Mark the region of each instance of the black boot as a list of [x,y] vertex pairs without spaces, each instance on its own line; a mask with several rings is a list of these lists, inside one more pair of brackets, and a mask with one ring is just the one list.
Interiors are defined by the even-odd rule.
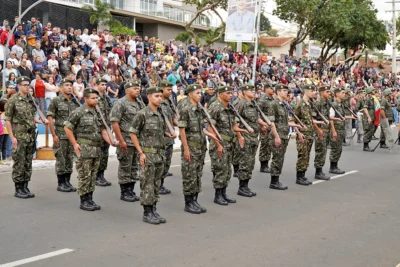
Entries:
[[329,176],[328,178],[325,174],[324,172],[323,174],[322,168],[316,168],[315,179],[320,180],[329,180],[330,178]]
[[26,181],[24,182],[23,183],[22,190],[23,190],[25,194],[27,194],[29,198],[34,198],[35,196],[35,194],[31,193],[28,187],[28,183],[30,182]]
[[97,186],[101,186],[103,187],[107,186],[107,183],[103,181],[102,176],[101,170],[100,172],[99,170],[97,173],[96,180],[96,184]]
[[166,176],[168,177],[173,176],[173,174],[169,172],[167,172]]
[[236,177],[237,179],[238,175],[239,166],[240,165],[237,164],[233,165],[234,173],[233,172],[233,177]]
[[364,143],[363,151],[370,152],[374,152],[374,151],[370,149],[369,144],[370,143]]
[[201,211],[194,203],[192,195],[184,195],[185,203],[184,211],[194,214],[200,214],[201,212]]
[[152,212],[155,217],[156,218],[158,219],[160,223],[166,223],[166,219],[160,216],[157,212],[156,204],[155,203],[152,207]]
[[268,165],[268,161],[260,161],[261,166],[260,167],[260,172],[265,173],[270,173],[270,171]]
[[71,192],[76,192],[77,190],[70,182],[71,177],[71,173],[67,174],[64,174],[65,180],[65,184],[70,188]]
[[269,188],[279,190],[287,190],[288,188],[288,187],[281,184],[279,180],[279,176],[271,176],[271,182]]
[[69,188],[65,182],[65,174],[61,174],[63,175],[57,175],[58,181],[57,191],[64,192],[72,192],[70,186]]
[[222,197],[229,203],[236,203],[236,199],[232,198],[229,197],[226,193],[226,188],[228,187],[223,187],[221,193],[222,191]]
[[140,199],[136,194],[134,191],[135,183],[136,182],[131,182],[129,185],[129,190],[130,192],[133,197],[134,201],[139,201]]
[[160,224],[160,223],[159,219],[156,218],[152,211],[152,206],[150,205],[145,205],[147,206],[143,206],[144,210],[143,217],[143,221],[150,224],[154,224],[156,225]]
[[389,148],[385,143],[385,141],[381,141],[380,144],[380,148],[388,149]]
[[171,191],[164,186],[164,178],[163,180],[162,178],[161,183],[159,194],[162,195],[166,195],[171,193]]
[[113,184],[107,180],[104,175],[104,171],[105,172],[103,169],[101,172],[100,170],[101,175],[101,179],[105,185],[106,186],[110,186]]
[[85,194],[85,195],[80,196],[81,201],[80,205],[80,209],[87,211],[95,211],[95,207],[92,205],[91,204],[89,200],[89,194]]
[[221,205],[228,205],[228,202],[223,198],[222,193],[222,188],[219,188],[215,189],[215,194],[214,203]]
[[191,196],[193,196],[193,202],[195,206],[197,206],[198,209],[200,209],[201,213],[206,213],[207,211],[207,209],[201,206],[197,201],[199,193],[197,193]]
[[304,176],[304,172],[298,171],[297,170],[296,179],[296,184],[307,186],[311,184],[309,182]]
[[331,162],[331,164],[330,168],[329,173],[338,174],[343,174],[346,172],[341,170],[338,167],[337,162]]
[[15,193],[14,195],[15,197],[25,199],[30,197],[24,192],[23,187],[23,182],[16,182],[15,185]]
[[252,191],[248,186],[250,179],[246,179],[248,180],[245,180],[245,189],[250,193],[251,193],[252,196],[256,196],[257,195],[256,192]]
[[93,192],[91,192],[87,195],[89,195],[89,199],[88,200],[91,205],[96,209],[94,210],[100,210],[101,208],[101,206],[96,204],[93,200]]
[[241,196],[248,197],[252,197],[252,195],[247,189],[246,191],[245,180],[239,180],[239,188],[237,194]]
[[130,194],[129,188],[129,184],[120,184],[121,192],[121,194],[120,199],[127,202],[135,202],[134,196]]

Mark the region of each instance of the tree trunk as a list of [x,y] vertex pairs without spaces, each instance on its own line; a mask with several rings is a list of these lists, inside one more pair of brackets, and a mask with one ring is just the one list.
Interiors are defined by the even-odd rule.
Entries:
[[297,46],[296,42],[293,41],[290,45],[289,54],[290,57],[293,57],[294,52],[296,48],[296,44]]

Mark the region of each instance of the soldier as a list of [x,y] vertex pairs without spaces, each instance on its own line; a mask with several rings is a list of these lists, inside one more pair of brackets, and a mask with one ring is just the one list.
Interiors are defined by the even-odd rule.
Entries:
[[[110,114],[112,106],[112,102],[110,98],[106,93],[107,85],[107,80],[101,78],[96,79],[97,89],[99,93],[99,98],[98,105],[101,111],[108,126],[112,125],[111,124],[110,119]],[[109,149],[110,145],[106,142],[102,140],[101,151],[100,164],[98,170],[96,178],[96,185],[101,186],[109,186],[112,184],[104,177],[104,173],[107,168],[108,162],[109,153]],[[100,115],[99,118],[101,120]]]
[[[252,134],[243,134],[245,142],[243,147],[236,150],[239,166],[238,170],[239,186],[237,194],[241,196],[250,197],[256,196],[256,193],[249,188],[248,184],[252,176],[252,172],[254,168],[256,153],[257,153],[259,140],[258,139],[261,129],[266,132],[268,124],[259,118],[258,111],[253,102],[254,100],[256,91],[254,86],[250,84],[245,84],[238,89],[242,91],[243,97],[237,104],[237,109],[239,114],[249,125],[254,131]],[[243,124],[239,122],[239,127],[244,128]]]
[[72,144],[77,157],[76,164],[76,168],[78,175],[78,193],[80,197],[80,209],[87,211],[92,211],[99,210],[102,208],[93,201],[93,193],[95,189],[96,173],[97,175],[100,163],[102,139],[111,145],[111,141],[104,126],[99,119],[95,108],[98,103],[99,92],[91,88],[86,88],[84,91],[84,96],[85,104],[73,111],[68,120],[64,122],[64,128],[66,135]]
[[[331,179],[323,173],[323,168],[325,164],[328,144],[329,142],[329,128],[334,127],[333,122],[330,122],[330,125],[322,124],[318,127],[321,132],[317,131],[317,136],[315,139],[315,152],[314,167],[316,168],[315,179],[322,180],[327,180]],[[318,100],[315,103],[316,108],[320,111],[322,115],[329,119],[329,113],[330,107],[328,102],[330,94],[330,88],[327,86],[322,86],[318,88],[320,96]],[[319,120],[323,119],[318,117]]]
[[192,107],[181,110],[178,125],[180,133],[181,145],[181,160],[182,162],[181,169],[183,185],[183,192],[185,199],[185,206],[184,211],[195,214],[205,213],[207,210],[197,202],[199,193],[201,192],[201,182],[202,174],[207,147],[206,135],[218,142],[214,134],[206,130],[204,121],[205,117],[198,105],[201,99],[202,89],[201,85],[197,84],[192,84],[185,89]]
[[76,192],[76,188],[70,183],[71,175],[73,171],[74,148],[66,135],[64,129],[64,122],[67,121],[72,112],[80,106],[80,103],[72,95],[73,86],[72,85],[73,82],[67,79],[62,79],[60,83],[60,95],[52,99],[47,112],[47,117],[49,121],[50,131],[53,137],[53,148],[56,159],[56,173],[58,180],[58,184],[57,191],[64,192]]
[[365,100],[363,109],[364,113],[363,120],[363,128],[365,133],[364,136],[364,146],[363,151],[369,152],[373,152],[373,150],[369,148],[369,143],[370,143],[374,134],[375,128],[374,121],[375,123],[375,105],[378,104],[374,102],[378,102],[377,98],[379,94],[377,90],[376,91],[374,87],[368,87],[367,86],[366,91],[367,96]]
[[141,204],[144,208],[143,221],[152,224],[157,224],[164,223],[167,221],[156,212],[156,204],[159,200],[159,191],[164,171],[165,147],[164,135],[174,138],[177,137],[167,132],[166,123],[160,113],[160,107],[162,100],[162,96],[163,90],[158,87],[148,87],[147,91],[149,103],[148,106],[138,112],[133,121],[132,126],[129,131],[133,143],[138,152],[140,159],[141,172],[140,179],[141,193],[140,198]]
[[[162,96],[163,100],[161,103],[161,111],[168,119],[171,125],[177,125],[178,123],[175,117],[174,111],[173,111],[171,102],[170,97],[172,93],[172,83],[165,81],[161,81],[160,86],[163,90],[163,94]],[[168,176],[172,158],[173,150],[174,140],[169,137],[165,137],[165,162],[164,171],[161,183],[159,194],[162,195],[170,194],[172,192],[164,186],[164,179]]]
[[[234,146],[232,159],[232,163],[234,172],[233,173],[233,177],[238,177],[239,164],[240,158],[240,146],[237,141]],[[236,109],[237,107],[237,105],[242,98],[243,100],[243,93],[241,90],[237,90],[238,97],[232,102],[232,104]]]
[[[359,128],[361,127],[362,129],[362,124],[363,110],[365,99],[365,90],[362,90],[361,88],[357,91],[358,97],[356,105],[356,112],[357,110]],[[363,141],[364,130],[360,135],[360,129],[357,134],[357,143],[362,143]]]
[[[393,89],[389,88],[383,91],[383,94],[380,105],[380,110],[381,108],[380,114],[382,118],[382,120],[388,120],[388,125],[390,130],[390,125],[392,125],[394,121],[394,115],[392,106],[391,101],[392,103],[392,98],[391,93],[392,95],[392,90]],[[386,139],[385,132],[382,126],[383,122],[381,125],[380,144],[380,148],[389,148],[386,144]]]
[[138,99],[140,92],[140,81],[133,81],[125,84],[124,86],[126,94],[123,98],[117,100],[113,106],[110,115],[110,120],[112,124],[113,130],[120,145],[117,149],[117,158],[119,162],[118,173],[118,179],[121,189],[121,194],[120,199],[124,201],[131,202],[140,201],[139,197],[134,192],[135,183],[139,181],[139,165],[138,167],[139,156],[135,147],[134,146],[130,137],[129,129],[131,126],[134,118],[139,111],[145,107],[143,103]]
[[[335,174],[343,174],[346,173],[338,168],[338,162],[340,158],[342,153],[342,149],[343,141],[345,133],[345,121],[343,121],[334,109],[330,107],[330,115],[329,117],[331,121],[331,141],[330,164],[330,168],[329,172]],[[343,104],[343,101],[345,97],[345,93],[343,88],[334,88],[335,96],[335,100],[332,104],[335,108],[346,120],[350,120],[354,118],[351,116],[345,116],[345,112]]]
[[272,160],[270,172],[271,174],[271,182],[269,187],[272,189],[283,190],[289,189],[288,187],[281,184],[279,180],[279,177],[281,173],[284,161],[284,158],[289,140],[289,127],[299,127],[299,125],[288,121],[288,112],[285,101],[289,100],[288,99],[288,87],[283,84],[277,84],[275,87],[275,91],[278,97],[272,102],[267,114],[272,124],[269,138],[272,152]]
[[27,76],[20,76],[17,80],[19,91],[15,96],[8,100],[5,117],[6,127],[12,143],[12,158],[14,162],[13,165],[12,178],[15,185],[15,192],[14,196],[18,198],[32,198],[36,196],[29,190],[28,186],[32,173],[32,163],[33,155],[36,150],[36,145],[35,122],[48,124],[47,119],[43,122],[35,117],[35,107],[32,103],[33,100],[31,96],[28,96],[30,80]]
[[229,86],[222,86],[217,88],[218,98],[209,106],[209,112],[215,126],[223,139],[221,142],[210,142],[209,148],[209,152],[211,160],[211,166],[213,173],[213,184],[215,191],[214,203],[221,205],[228,205],[228,203],[236,203],[235,199],[229,197],[226,193],[226,189],[229,183],[232,173],[232,169],[231,165],[234,147],[234,143],[238,140],[242,149],[244,145],[244,139],[240,132],[244,132],[248,133],[246,130],[240,129],[238,125],[235,121],[235,115],[233,111],[229,106],[229,102],[231,101],[233,94],[233,88]]
[[[345,135],[343,141],[343,146],[350,146],[350,141],[352,137],[352,121],[350,120],[346,120],[345,123]],[[349,110],[350,106],[351,92],[350,88],[346,87],[344,90],[345,94],[345,97],[343,101],[345,116],[350,116],[351,114],[351,112]]]
[[[269,161],[271,158],[271,150],[269,138],[269,131],[265,132],[267,133],[261,132],[260,135],[260,145],[259,154],[260,168],[260,172],[265,173],[270,173],[270,171],[268,165]],[[265,94],[260,98],[259,102],[258,102],[261,109],[264,114],[268,114],[268,110],[270,109],[271,104],[274,99],[274,91],[271,84],[267,82],[264,86],[265,90]]]

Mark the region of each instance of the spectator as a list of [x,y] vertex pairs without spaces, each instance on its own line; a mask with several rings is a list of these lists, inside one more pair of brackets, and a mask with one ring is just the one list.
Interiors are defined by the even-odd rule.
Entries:
[[50,58],[47,63],[48,63],[48,65],[49,69],[53,72],[54,70],[58,70],[59,68],[59,63],[57,59],[56,58],[56,54],[53,52],[52,51]]
[[49,37],[51,44],[55,43],[59,44],[61,40],[60,37],[60,36],[56,27],[55,26],[52,30],[52,32],[49,36]]
[[35,58],[39,57],[41,62],[44,62],[46,59],[45,53],[41,48],[41,47],[40,43],[37,43],[35,47],[32,51],[32,57]]
[[115,81],[115,75],[111,75],[110,81],[107,84],[107,92],[110,97],[112,102],[116,101],[118,97],[118,93],[119,91],[118,86]]
[[64,52],[62,53],[62,57],[60,58],[58,63],[59,67],[60,74],[65,77],[70,71],[71,70],[70,65],[71,67],[70,60],[67,56],[67,54],[68,53]]
[[86,27],[83,31],[83,33],[80,37],[82,41],[82,47],[84,51],[85,54],[89,54],[90,50],[90,38],[88,34],[88,30]]
[[8,79],[5,84],[8,88],[10,85],[15,87],[16,85],[16,77],[15,73],[11,72],[8,77]]
[[55,84],[54,78],[50,76],[47,83],[45,83],[45,94],[46,104],[46,108],[47,110],[50,103],[53,98],[57,97],[58,89],[58,88]]
[[34,77],[33,73],[29,67],[27,66],[27,62],[28,60],[23,58],[21,61],[21,64],[17,69],[21,76],[25,76],[31,79],[31,80],[35,78]]
[[40,110],[44,113],[42,114],[46,114],[47,109],[46,109],[45,90],[46,92],[45,83],[42,79],[42,78],[41,74],[37,73],[35,77],[36,77],[33,81],[32,79],[30,86],[33,88],[34,96],[38,103]]
[[[7,77],[9,77],[10,73],[14,73],[16,77],[19,77],[18,71],[13,67],[13,63],[11,61],[7,61],[6,64],[6,69],[2,70],[1,73]],[[1,66],[0,68],[1,70],[2,65],[0,65]]]
[[[67,39],[67,30],[63,29],[62,30],[58,32],[60,32],[60,43],[61,43],[65,40],[69,41]],[[57,29],[59,30],[59,28]]]
[[83,96],[83,91],[85,88],[85,84],[83,82],[82,76],[78,76],[75,82],[73,83],[74,93],[79,99],[80,100],[82,100]]
[[87,69],[87,67],[86,63],[82,63],[81,65],[81,69],[77,72],[76,76],[79,77],[81,77],[83,82],[85,85],[86,88],[89,83],[90,77],[91,76],[90,73],[89,69]]
[[68,43],[68,39],[67,41],[66,39],[62,41],[60,46],[59,48],[59,52],[62,56],[63,52],[71,51],[71,44],[69,41]]
[[15,34],[14,32],[14,37],[15,41],[19,40],[24,34],[25,36],[25,31],[24,33],[22,25],[18,25]]
[[1,158],[0,165],[2,165],[6,164],[7,154],[6,155],[7,149],[7,147],[9,139],[9,135],[5,124],[5,119],[4,121],[6,105],[7,104],[6,100],[2,99],[3,100],[0,100],[1,123],[0,128],[2,129],[0,130],[3,134],[0,137],[0,144]]
[[26,30],[28,32],[28,36],[30,31],[36,34],[37,40],[40,40],[42,36],[42,28],[40,23],[34,16],[33,18],[32,16],[31,21],[28,22]]
[[80,63],[78,59],[75,59],[74,62],[75,63],[71,66],[71,70],[72,72],[75,76],[75,78],[78,72],[81,68],[81,67]]
[[32,25],[31,30],[27,31],[27,42],[28,40],[27,52],[29,56],[32,56],[32,51],[36,46],[37,40],[38,42],[38,37],[36,27],[36,25]]
[[74,42],[77,43],[77,40],[75,34],[74,28],[71,27],[71,29],[70,27],[67,35],[67,40],[72,43]]
[[44,66],[45,65],[43,61],[42,62],[40,57],[36,57],[34,62],[33,63],[33,73],[35,73],[39,72],[39,73],[43,70]]
[[24,50],[22,46],[22,41],[23,40],[19,39],[15,42],[17,43],[12,47],[11,51],[15,53],[16,54],[16,58],[21,61],[22,55],[24,52]]
[[12,63],[14,68],[18,67],[20,63],[21,62],[17,59],[16,54],[15,52],[12,52],[9,54],[10,56],[11,57],[6,60]]

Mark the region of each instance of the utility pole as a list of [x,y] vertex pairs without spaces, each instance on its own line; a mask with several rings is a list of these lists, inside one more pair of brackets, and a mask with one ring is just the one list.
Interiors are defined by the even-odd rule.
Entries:
[[22,6],[22,0],[19,0],[19,5],[18,20],[18,24],[21,24],[21,20]]
[[256,71],[256,64],[258,53],[258,45],[260,29],[260,22],[262,7],[261,9],[262,0],[258,0],[258,4],[256,28],[255,44],[254,49],[253,69],[252,78],[252,83],[255,87]]
[[397,19],[395,14],[397,10],[396,9],[395,5],[396,3],[400,3],[400,1],[392,0],[390,1],[385,2],[387,3],[391,3],[392,5],[392,10],[385,12],[392,12],[392,24],[393,29],[392,36],[392,74],[393,72],[395,76],[397,72],[397,42],[396,38],[397,34],[396,29],[396,25]]

